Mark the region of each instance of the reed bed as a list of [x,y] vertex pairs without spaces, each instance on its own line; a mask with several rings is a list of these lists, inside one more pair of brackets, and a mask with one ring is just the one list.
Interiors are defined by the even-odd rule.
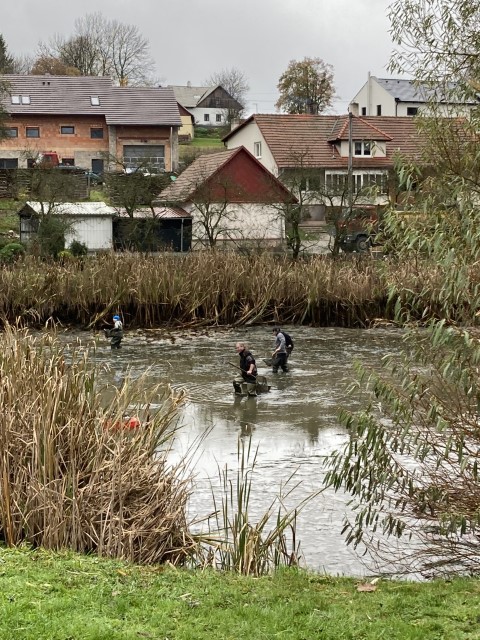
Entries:
[[[88,362],[88,352],[67,351],[50,335],[34,337],[25,331],[7,325],[1,339],[0,360],[0,401],[2,408],[0,440],[0,538],[9,546],[23,542],[55,550],[65,548],[144,563],[171,561],[174,565],[184,562],[196,546],[189,533],[185,515],[191,484],[183,464],[172,465],[166,460],[175,431],[176,411],[184,396],[167,388],[147,388],[144,379],[125,382],[121,389],[99,388],[97,369]],[[135,429],[125,429],[125,416],[134,407],[141,426]],[[148,410],[152,403],[162,408],[154,413]]]
[[199,537],[199,547],[196,562],[201,566],[210,566],[223,571],[234,571],[241,574],[259,576],[284,566],[300,566],[300,548],[296,538],[296,517],[315,494],[311,494],[293,509],[287,509],[284,505],[285,498],[298,486],[293,475],[286,479],[278,494],[261,514],[254,520],[251,513],[252,491],[254,484],[253,478],[257,463],[258,447],[253,451],[251,438],[245,440],[239,438],[237,450],[237,470],[233,476],[228,466],[219,470],[220,497],[212,487],[212,495],[215,509],[208,534]]
[[0,271],[0,316],[13,323],[20,319],[26,324],[43,323],[49,319],[91,327],[97,324],[113,310],[121,310],[128,325],[149,328],[168,323],[186,326],[211,325],[228,325],[269,322],[310,323],[318,325],[363,326],[373,317],[386,315],[387,285],[384,272],[376,261],[367,260],[333,260],[324,256],[297,262],[269,255],[245,256],[232,253],[204,252],[190,255],[166,254],[157,256],[134,254],[107,254],[62,264],[45,262],[31,256],[13,265],[3,267]]

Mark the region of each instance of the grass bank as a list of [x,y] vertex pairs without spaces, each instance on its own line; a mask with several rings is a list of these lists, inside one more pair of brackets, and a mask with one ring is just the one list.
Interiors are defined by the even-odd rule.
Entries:
[[281,571],[271,576],[255,578],[228,573],[179,570],[169,567],[141,567],[118,561],[67,553],[57,554],[41,550],[0,548],[0,571],[2,587],[0,601],[0,638],[66,640],[134,639],[147,638],[185,640],[263,639],[284,638],[290,640],[334,639],[369,640],[384,638],[391,640],[472,640],[480,636],[480,582],[472,579],[418,583],[380,581],[373,586],[351,579],[333,578],[292,570]]

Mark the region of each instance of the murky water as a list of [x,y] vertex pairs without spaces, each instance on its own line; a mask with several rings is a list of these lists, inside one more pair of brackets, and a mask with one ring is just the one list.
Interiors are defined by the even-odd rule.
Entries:
[[[377,366],[385,354],[399,351],[401,332],[393,329],[357,330],[331,328],[285,327],[295,340],[295,349],[289,361],[290,372],[273,374],[262,360],[271,356],[273,339],[270,326],[229,330],[212,330],[197,332],[165,331],[126,332],[122,350],[111,353],[108,341],[98,334],[70,334],[63,339],[79,339],[84,343],[96,341],[96,360],[110,362],[112,380],[118,383],[128,374],[136,378],[151,366],[149,375],[153,381],[167,381],[175,388],[184,388],[189,396],[181,415],[182,427],[176,445],[176,454],[180,455],[208,429],[207,435],[195,460],[196,486],[190,507],[192,515],[205,515],[213,510],[212,488],[219,485],[219,469],[226,465],[236,471],[238,438],[251,436],[254,447],[258,446],[257,468],[253,480],[252,510],[262,514],[286,479],[293,473],[299,485],[286,500],[289,507],[299,504],[302,499],[321,488],[324,474],[322,463],[324,456],[345,443],[346,435],[337,418],[340,407],[359,408],[361,400],[347,395],[346,388],[353,376],[352,366],[354,359]],[[340,533],[347,500],[340,493],[324,492],[306,505],[297,522],[297,532],[305,564],[311,568],[331,574],[360,575],[366,573],[363,564],[353,550],[346,546]],[[234,397],[232,382],[238,371],[229,363],[239,364],[234,346],[237,341],[247,341],[257,360],[259,373],[267,375],[271,391],[256,398]]]

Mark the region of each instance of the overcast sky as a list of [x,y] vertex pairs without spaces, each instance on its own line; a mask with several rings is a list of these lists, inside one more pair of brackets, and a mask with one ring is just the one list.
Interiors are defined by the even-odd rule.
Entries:
[[56,33],[68,36],[73,32],[75,19],[90,13],[101,12],[106,18],[137,26],[150,43],[158,79],[161,84],[202,85],[211,74],[226,68],[236,67],[243,72],[249,83],[248,112],[275,113],[274,104],[278,98],[277,82],[290,60],[300,60],[306,57],[319,57],[333,66],[337,96],[331,113],[345,113],[349,102],[367,80],[368,72],[379,77],[388,77],[387,66],[392,48],[386,10],[393,0],[83,0],[76,2],[69,0],[4,0],[2,4],[0,30],[12,55],[33,54],[39,41],[48,42]]

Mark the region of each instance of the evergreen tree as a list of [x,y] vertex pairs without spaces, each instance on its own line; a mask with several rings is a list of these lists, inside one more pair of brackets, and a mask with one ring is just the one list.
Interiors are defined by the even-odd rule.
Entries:
[[14,60],[13,56],[8,53],[7,47],[4,38],[2,34],[0,34],[0,74],[8,74],[13,73],[14,67]]

